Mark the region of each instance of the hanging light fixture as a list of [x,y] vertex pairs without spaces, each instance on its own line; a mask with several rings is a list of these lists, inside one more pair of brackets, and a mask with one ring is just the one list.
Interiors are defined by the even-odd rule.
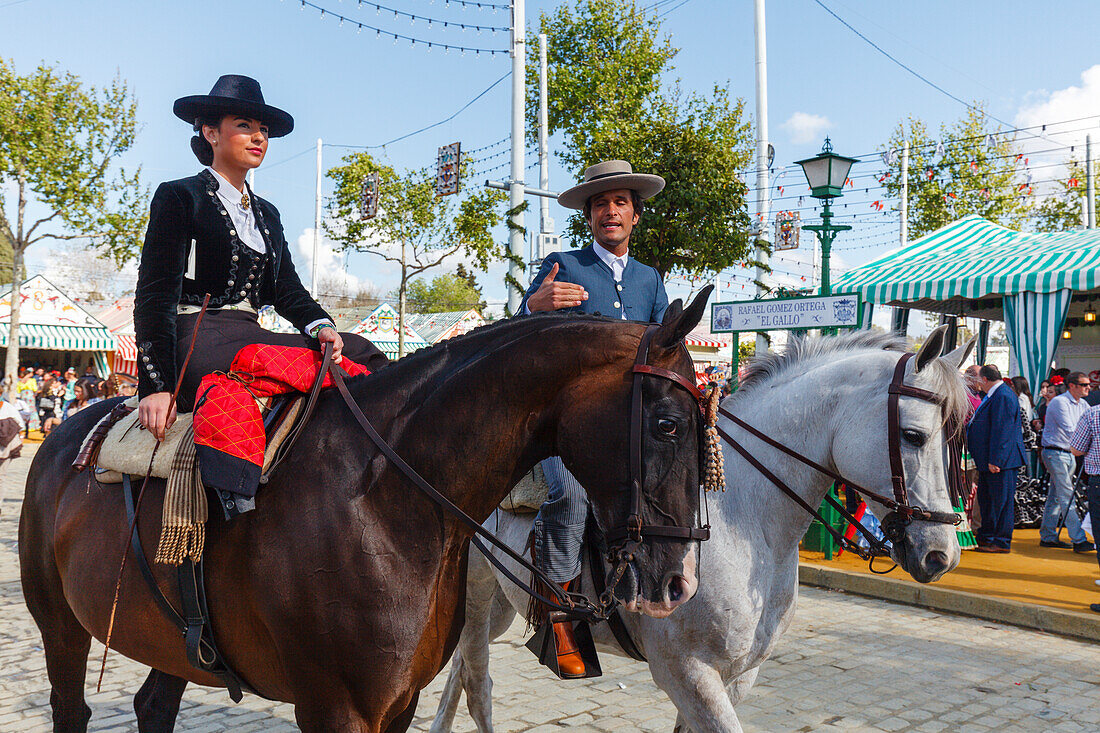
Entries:
[[1095,309],[1090,302],[1084,314],[1084,321],[1091,324],[1096,322],[1097,313]]
[[1070,328],[1065,328],[1062,333],[1062,337],[1064,340],[1068,340],[1072,339],[1072,332]]

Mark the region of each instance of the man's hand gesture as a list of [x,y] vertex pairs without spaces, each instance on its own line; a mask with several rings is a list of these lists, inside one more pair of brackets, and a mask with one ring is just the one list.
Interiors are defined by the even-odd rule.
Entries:
[[530,296],[527,302],[527,308],[532,312],[557,310],[581,305],[582,301],[588,300],[588,294],[582,286],[571,283],[555,281],[555,278],[559,270],[559,264],[555,262],[550,271],[544,278],[537,291]]

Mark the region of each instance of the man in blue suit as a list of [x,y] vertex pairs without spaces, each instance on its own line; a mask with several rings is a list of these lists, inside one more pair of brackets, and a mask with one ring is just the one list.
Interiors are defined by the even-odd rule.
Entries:
[[[662,191],[665,182],[660,176],[634,173],[628,162],[617,160],[596,164],[585,171],[584,182],[560,194],[557,201],[565,207],[582,210],[595,242],[581,249],[547,255],[520,305],[523,314],[551,311],[593,314],[644,322],[660,322],[669,303],[663,282],[658,271],[629,257],[630,234],[642,215],[643,201]],[[536,560],[552,580],[567,588],[581,571],[581,553],[588,507],[586,493],[556,456],[541,463],[550,491],[536,518],[534,540]],[[569,622],[554,624],[560,674],[567,678],[585,677],[586,671]]]
[[1017,396],[1004,383],[996,365],[985,365],[980,368],[976,382],[985,397],[972,416],[967,429],[967,439],[970,453],[978,470],[977,498],[981,516],[981,525],[977,532],[978,552],[1009,553],[1014,523],[1014,499],[1018,469],[1024,465],[1025,459],[1019,401]]

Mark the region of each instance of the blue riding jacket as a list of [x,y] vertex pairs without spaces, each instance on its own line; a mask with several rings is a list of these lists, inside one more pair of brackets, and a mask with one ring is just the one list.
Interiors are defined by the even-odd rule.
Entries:
[[560,313],[583,313],[622,318],[624,313],[627,320],[646,322],[660,322],[668,306],[668,299],[662,279],[656,269],[628,257],[621,281],[616,284],[610,267],[593,251],[595,244],[590,244],[582,249],[551,253],[544,260],[539,271],[524,295],[519,312],[523,313],[531,295],[536,292],[555,263],[560,266],[555,280],[581,285],[588,292],[588,299],[579,306],[559,310]]

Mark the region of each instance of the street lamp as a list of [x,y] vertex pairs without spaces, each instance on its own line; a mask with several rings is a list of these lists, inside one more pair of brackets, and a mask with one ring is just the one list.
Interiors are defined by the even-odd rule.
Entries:
[[833,153],[830,139],[826,138],[821,153],[811,158],[796,162],[803,168],[813,197],[823,200],[822,225],[804,225],[803,228],[817,233],[822,249],[822,277],[820,295],[831,295],[830,270],[829,265],[831,246],[837,232],[849,230],[853,227],[846,225],[832,225],[830,203],[831,199],[842,196],[844,184],[852,165],[858,160]]

